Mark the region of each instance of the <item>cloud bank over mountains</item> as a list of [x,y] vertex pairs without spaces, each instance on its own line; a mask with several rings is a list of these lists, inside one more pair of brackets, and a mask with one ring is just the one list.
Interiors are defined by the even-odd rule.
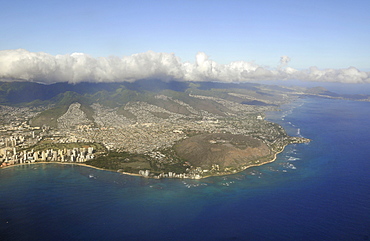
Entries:
[[111,82],[132,81],[149,78],[158,78],[166,80],[205,81],[240,82],[274,80],[295,80],[325,82],[358,83],[370,83],[370,72],[361,71],[353,67],[342,69],[327,69],[321,70],[316,67],[311,67],[305,70],[299,70],[289,67],[290,58],[286,56],[280,57],[280,65],[273,69],[266,68],[253,62],[238,61],[227,64],[219,64],[212,60],[203,52],[197,53],[195,63],[182,62],[180,58],[171,53],[159,53],[151,51],[122,57],[101,57],[97,58],[81,53],[54,56],[43,52],[32,52],[22,49],[0,51],[0,79],[9,81],[18,80],[46,83],[67,82],[71,83],[86,82]]

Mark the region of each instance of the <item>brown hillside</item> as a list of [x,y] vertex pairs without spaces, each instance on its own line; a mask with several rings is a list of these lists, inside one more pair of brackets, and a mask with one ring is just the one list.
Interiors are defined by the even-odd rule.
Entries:
[[268,146],[260,140],[248,136],[223,133],[214,133],[212,134],[203,134],[191,137],[182,141],[175,146],[175,150],[178,156],[190,162],[192,166],[201,167],[204,169],[210,169],[213,164],[218,164],[221,170],[227,167],[239,167],[252,164],[259,159],[269,156],[271,152]]

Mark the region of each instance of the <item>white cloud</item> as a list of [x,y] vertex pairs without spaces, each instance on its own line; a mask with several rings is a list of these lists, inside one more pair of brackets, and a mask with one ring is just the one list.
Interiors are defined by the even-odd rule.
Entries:
[[370,72],[364,72],[359,70],[354,67],[350,67],[345,69],[327,69],[321,70],[316,67],[311,67],[307,70],[297,71],[291,75],[294,76],[298,79],[306,81],[329,82],[353,83],[370,83]]
[[280,59],[280,67],[286,66],[290,61],[291,60],[290,57],[286,56],[281,56]]
[[106,57],[94,58],[86,54],[80,53],[75,53],[67,55],[58,55],[54,56],[43,52],[36,53],[21,49],[15,50],[6,50],[0,51],[0,79],[7,80],[19,80],[34,81],[46,83],[65,82],[75,83],[84,81],[95,82],[107,82],[130,81],[147,78],[159,78],[167,80],[172,79],[190,81],[211,81],[236,82],[266,80],[295,80],[352,83],[370,83],[370,72],[366,72],[360,71],[354,67],[350,67],[346,69],[327,69],[321,70],[316,67],[311,67],[306,70],[297,70],[286,65],[290,62],[289,56],[282,56],[280,60],[280,65],[273,69],[268,69],[258,65],[253,62],[239,61],[226,64],[219,64],[211,59],[203,52],[198,53],[195,58],[195,63],[183,62],[173,54],[165,53],[158,53],[151,51],[123,57]]

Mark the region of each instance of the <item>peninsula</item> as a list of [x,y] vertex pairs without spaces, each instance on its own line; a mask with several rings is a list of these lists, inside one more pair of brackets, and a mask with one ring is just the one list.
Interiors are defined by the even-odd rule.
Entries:
[[[81,83],[73,85],[66,83],[47,85],[25,82],[0,83],[1,116],[0,121],[0,163],[2,167],[18,164],[41,162],[53,162],[82,164],[94,167],[152,178],[188,178],[197,179],[211,176],[232,174],[250,167],[272,162],[287,144],[309,142],[305,138],[288,136],[280,125],[265,120],[265,111],[278,111],[280,105],[308,95],[324,96],[327,90],[254,84],[249,83],[235,84],[204,82],[187,82],[152,80],[142,80],[131,83]],[[341,98],[332,94],[326,98]]]

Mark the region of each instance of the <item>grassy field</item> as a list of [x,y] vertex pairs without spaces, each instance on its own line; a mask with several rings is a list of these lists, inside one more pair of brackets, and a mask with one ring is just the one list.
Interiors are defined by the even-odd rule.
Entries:
[[131,173],[137,173],[141,170],[150,170],[151,168],[150,164],[150,160],[147,156],[138,154],[132,154],[125,152],[109,152],[105,155],[102,155],[92,160],[85,162],[85,164],[104,169],[117,171],[118,170]]

